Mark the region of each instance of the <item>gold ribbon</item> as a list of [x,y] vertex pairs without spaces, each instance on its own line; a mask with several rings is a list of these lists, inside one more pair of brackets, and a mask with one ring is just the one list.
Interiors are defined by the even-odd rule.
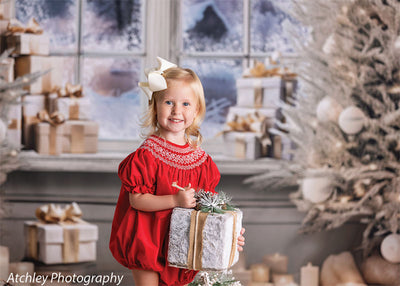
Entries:
[[20,130],[21,128],[21,120],[19,119],[12,119],[8,126],[8,129],[13,130]]
[[41,122],[45,122],[50,123],[49,136],[49,154],[52,155],[56,155],[57,153],[56,147],[57,143],[56,141],[57,137],[57,132],[58,126],[64,123],[65,119],[63,115],[58,112],[54,112],[50,115],[47,111],[48,110],[43,110],[37,113],[37,117],[40,121]]
[[83,89],[82,85],[78,84],[79,85],[74,85],[70,83],[67,83],[64,88],[56,87],[55,90],[56,94],[57,92],[58,97],[73,97],[78,98],[83,97]]
[[69,106],[69,119],[74,120],[79,120],[79,103],[77,99],[75,98],[71,98],[71,102],[72,101]]
[[48,223],[56,223],[68,221],[77,222],[81,222],[80,218],[83,214],[78,204],[74,202],[68,205],[64,208],[54,204],[50,204],[44,205],[36,209],[35,214],[38,219],[43,222]]
[[[187,264],[188,269],[197,270],[201,270],[202,268],[203,237],[203,232],[206,221],[209,213],[193,210],[191,213],[190,223],[189,242],[189,246]],[[231,213],[233,217],[233,226],[232,239],[231,250],[229,259],[228,268],[232,266],[236,251],[237,238],[236,229],[237,214],[233,211],[226,211],[226,213]]]
[[72,143],[70,145],[71,151],[69,152],[74,153],[83,153],[85,152],[84,135],[84,126],[82,125],[72,125],[71,128],[71,138],[70,142]]
[[[289,77],[292,78],[297,76],[297,74],[295,73],[290,72],[289,68],[274,67],[270,69],[267,69],[263,63],[258,61],[255,61],[255,63],[254,67],[250,69],[250,74],[248,75],[244,75],[244,77],[270,77],[279,76],[285,78]],[[278,64],[275,62],[270,62],[273,64]]]
[[8,35],[18,33],[25,33],[36,34],[38,35],[43,33],[43,30],[39,25],[35,18],[31,18],[29,21],[27,26],[25,27],[21,22],[16,19],[11,19],[8,24],[7,28],[7,32],[6,32]]

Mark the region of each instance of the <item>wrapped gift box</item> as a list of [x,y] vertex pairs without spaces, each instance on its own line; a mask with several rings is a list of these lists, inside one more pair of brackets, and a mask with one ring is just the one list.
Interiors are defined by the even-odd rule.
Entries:
[[42,122],[35,125],[35,149],[39,154],[50,155],[60,155],[62,152],[62,144],[63,128],[63,124],[54,126],[46,122]]
[[9,57],[0,61],[0,78],[7,82],[11,82],[14,81],[14,66],[15,62],[13,58]]
[[62,142],[63,148],[63,153],[96,153],[98,144],[98,123],[93,121],[89,121],[67,120],[64,125]]
[[279,76],[275,76],[273,77],[267,77],[239,78],[236,80],[237,92],[237,105],[241,107],[256,107],[275,108],[279,107],[280,102],[283,95],[284,85],[282,78]]
[[35,124],[39,123],[39,119],[37,117],[38,112],[45,109],[46,105],[46,99],[44,95],[26,95],[22,97],[22,114],[23,124],[22,141],[25,147],[29,149],[33,149],[35,144],[35,132],[34,128]]
[[25,221],[24,226],[26,257],[40,261],[46,264],[72,263],[92,261],[96,261],[96,242],[98,239],[98,229],[97,225],[91,224],[81,220],[81,222],[75,223],[55,223],[51,224],[32,221]]
[[7,19],[7,20],[11,19],[15,17],[15,0],[0,0],[0,19]]
[[79,98],[73,97],[57,97],[51,99],[51,111],[57,111],[63,115],[66,120],[89,120],[90,116],[91,107],[89,99],[84,97]]
[[19,147],[22,142],[21,139],[22,117],[22,110],[21,103],[16,104],[10,105],[9,114],[8,112],[8,117],[9,123],[8,121],[7,137],[8,143],[12,146]]
[[9,30],[7,29],[9,22],[9,20],[0,20],[0,35],[6,34],[5,33]]
[[273,126],[276,120],[276,117],[277,109],[267,108],[259,108],[245,107],[233,106],[229,108],[229,109],[226,120],[228,122],[233,121],[237,115],[238,116],[243,117],[256,116],[257,112],[260,116],[264,116],[268,118],[268,126],[271,127]]
[[13,48],[14,49],[12,53],[15,55],[45,55],[45,56],[49,55],[49,39],[48,35],[43,34],[37,35],[38,34],[22,33],[16,33],[6,37],[6,43],[7,49]]
[[35,81],[25,88],[29,93],[34,94],[50,93],[55,89],[63,84],[63,59],[60,57],[29,56],[28,56],[23,56],[16,58],[15,69],[16,78],[17,77],[36,72],[49,70],[50,71]]
[[238,132],[232,131],[230,132],[225,132],[223,136],[224,136],[224,141],[226,142],[224,150],[226,156],[233,157],[231,156],[241,159],[249,159],[253,160],[268,155],[268,150],[263,151],[261,142],[260,138],[260,134],[253,132]]
[[221,214],[217,213],[206,213],[184,208],[175,208],[172,213],[169,237],[168,260],[170,266],[189,269],[206,270],[220,270],[227,269],[239,260],[239,254],[237,248],[237,238],[240,234],[242,222],[242,212],[238,210]]

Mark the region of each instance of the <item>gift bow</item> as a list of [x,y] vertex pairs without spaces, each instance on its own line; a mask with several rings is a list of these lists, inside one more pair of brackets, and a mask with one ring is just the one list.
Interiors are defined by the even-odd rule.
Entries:
[[264,64],[260,62],[256,62],[254,67],[249,70],[244,76],[245,77],[271,77],[275,76],[286,77],[292,78],[290,77],[296,77],[296,74],[289,71],[288,67],[283,69],[280,67],[274,67],[270,69],[267,69]]
[[52,204],[43,205],[36,209],[35,216],[41,221],[48,223],[57,223],[67,221],[72,221],[74,222],[79,221],[83,213],[77,203],[73,202],[73,203],[68,205],[64,208],[58,205]]
[[39,25],[35,18],[31,18],[29,21],[27,26],[25,27],[21,22],[16,19],[11,19],[7,26],[7,32],[11,34],[18,33],[25,33],[38,34],[42,34],[43,30]]
[[58,97],[83,97],[83,88],[81,84],[74,85],[70,83],[67,83],[64,88],[57,87],[56,90]]
[[37,113],[37,117],[40,121],[41,122],[47,122],[54,126],[56,126],[61,124],[65,122],[65,120],[64,116],[60,113],[56,111],[57,112],[54,112],[50,115],[47,110],[41,110],[41,111]]
[[149,99],[149,102],[152,98],[153,91],[154,92],[159,91],[167,89],[167,83],[165,79],[162,75],[164,71],[170,68],[177,67],[177,65],[170,62],[160,57],[157,57],[158,64],[159,64],[157,69],[153,68],[145,71],[146,76],[148,80],[147,82],[139,82],[139,86],[144,92]]

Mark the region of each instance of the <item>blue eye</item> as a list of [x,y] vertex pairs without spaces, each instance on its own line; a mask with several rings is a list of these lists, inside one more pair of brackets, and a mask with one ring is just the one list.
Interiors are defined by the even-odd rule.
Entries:
[[172,105],[172,101],[166,101],[165,103],[168,105]]
[[184,102],[183,104],[184,106],[188,106],[191,105],[187,102]]

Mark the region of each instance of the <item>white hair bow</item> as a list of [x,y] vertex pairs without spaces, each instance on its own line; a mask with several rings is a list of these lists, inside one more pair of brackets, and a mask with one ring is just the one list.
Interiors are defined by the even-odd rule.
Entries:
[[164,71],[168,69],[173,67],[177,67],[177,65],[170,62],[160,57],[157,57],[158,64],[159,64],[157,69],[154,68],[145,70],[145,73],[148,81],[146,82],[139,82],[139,86],[145,93],[147,97],[148,97],[151,101],[153,92],[159,91],[167,89],[167,83],[165,79],[162,75]]

